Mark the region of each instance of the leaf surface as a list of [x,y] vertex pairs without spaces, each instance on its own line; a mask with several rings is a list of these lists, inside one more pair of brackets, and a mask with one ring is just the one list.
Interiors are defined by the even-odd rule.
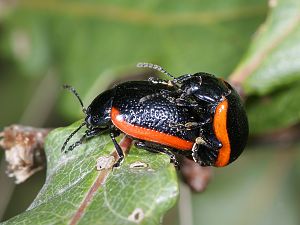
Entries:
[[242,85],[247,96],[265,96],[263,97],[252,97],[247,103],[247,109],[249,117],[251,134],[255,134],[262,133],[290,126],[296,123],[300,120],[300,106],[299,102],[300,90],[299,86],[300,72],[300,1],[296,0],[281,0],[279,1],[270,1],[271,8],[266,21],[260,27],[244,58],[240,64],[230,77],[233,82],[242,84]]
[[[66,138],[80,123],[76,123],[68,127],[57,129],[51,132],[46,141],[47,167],[47,176],[45,184],[28,210],[4,223],[5,224],[100,224],[159,224],[166,211],[175,204],[178,194],[176,171],[166,155],[158,154],[150,154],[144,150],[131,149],[122,166],[113,170],[109,169],[100,171],[96,170],[96,164],[98,157],[109,156],[114,150],[111,140],[105,135],[94,138],[67,154],[60,153],[62,144]],[[133,167],[136,163],[147,165],[146,167]],[[80,132],[72,140],[78,139],[84,133]]]
[[297,0],[282,0],[280,1],[272,1],[274,2],[267,19],[257,32],[256,36],[251,45],[244,59],[232,76],[232,81],[241,82],[245,79],[243,84],[247,94],[259,94],[261,95],[272,92],[277,89],[287,84],[290,84],[300,79],[300,45],[299,41],[300,35],[300,2]]

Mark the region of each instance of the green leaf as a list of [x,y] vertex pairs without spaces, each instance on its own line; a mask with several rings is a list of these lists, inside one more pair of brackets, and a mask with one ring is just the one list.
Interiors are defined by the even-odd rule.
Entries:
[[[78,122],[66,128],[60,128],[51,132],[47,138],[46,144],[47,166],[47,176],[45,184],[32,204],[25,212],[11,219],[3,224],[16,224],[20,223],[25,224],[95,224],[107,225],[120,224],[136,224],[137,220],[141,224],[159,224],[165,212],[175,204],[178,194],[178,188],[176,172],[173,165],[169,163],[169,159],[166,155],[149,153],[145,151],[132,148],[121,167],[113,169],[102,170],[98,171],[96,168],[96,163],[99,157],[109,156],[115,150],[109,137],[104,135],[94,138],[67,154],[61,153],[61,147],[64,141],[67,137],[80,123]],[[74,136],[73,141],[78,140],[83,133],[83,130]],[[137,163],[143,163],[147,167],[132,167]]]
[[295,124],[300,121],[300,108],[299,104],[300,94],[300,81],[296,82],[288,88],[277,92],[269,96],[258,98],[251,99],[247,104],[247,110],[250,127],[250,132],[253,134],[260,134],[266,132],[271,132],[279,129],[285,127],[291,126]]
[[[245,50],[253,32],[264,18],[266,10],[266,3],[260,0],[218,0],[213,2],[209,0],[195,1],[142,1],[137,0],[129,1],[87,1],[79,0],[67,1],[47,0],[43,1],[35,0],[19,1],[15,10],[10,17],[6,18],[5,25],[10,27],[11,36],[17,38],[19,34],[27,40],[29,52],[25,59],[19,57],[18,51],[14,54],[20,65],[28,75],[42,75],[42,68],[46,71],[53,67],[61,80],[76,87],[83,98],[84,102],[89,102],[99,93],[105,89],[117,78],[126,74],[132,74],[135,70],[136,63],[145,61],[159,64],[175,75],[204,71],[221,76],[225,76],[231,72]],[[62,98],[61,106],[66,114],[78,118],[79,109],[70,96]]]
[[[282,128],[296,124],[300,119],[300,106],[299,101],[300,91],[299,87],[300,73],[300,1],[296,0],[282,0],[278,1],[270,1],[269,4],[273,4],[266,21],[259,29],[245,57],[241,63],[230,77],[233,82],[242,84],[246,95],[250,96],[247,102],[247,109],[250,125],[250,130],[252,134],[256,134],[273,131]],[[259,97],[250,97],[254,95]]]
[[274,91],[275,90],[300,79],[300,4],[300,0],[282,0],[278,1],[270,1],[270,4],[274,4],[271,9],[266,21],[259,29],[244,59],[231,77],[233,81],[243,84],[245,91],[248,95],[256,94],[263,95]]

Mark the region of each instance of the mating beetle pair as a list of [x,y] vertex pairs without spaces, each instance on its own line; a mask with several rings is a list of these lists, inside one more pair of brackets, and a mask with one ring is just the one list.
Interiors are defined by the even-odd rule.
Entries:
[[[131,81],[122,83],[98,95],[86,109],[75,89],[67,85],[65,87],[73,92],[79,100],[86,116],[85,120],[66,140],[62,147],[62,151],[70,151],[88,139],[105,132],[109,132],[119,157],[114,166],[118,167],[124,158],[123,152],[115,139],[121,132],[135,140],[135,144],[138,148],[142,148],[152,152],[160,152],[168,155],[174,164],[178,164],[175,154],[180,154],[192,159],[202,166],[211,166],[222,167],[234,161],[241,153],[245,147],[248,136],[248,120],[240,98],[236,91],[225,81],[207,73],[186,74],[176,78],[159,66],[147,63],[139,63],[137,67],[147,67],[164,73],[169,76],[172,80],[163,80],[151,78],[146,81]],[[67,144],[74,134],[84,126],[88,127],[82,138],[65,150]]]

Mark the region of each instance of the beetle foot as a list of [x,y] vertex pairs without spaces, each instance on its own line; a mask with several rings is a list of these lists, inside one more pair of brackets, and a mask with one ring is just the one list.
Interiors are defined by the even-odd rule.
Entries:
[[124,157],[119,157],[119,159],[117,161],[113,166],[113,168],[117,168],[123,163],[124,159]]
[[201,160],[197,152],[199,148],[199,145],[195,142],[192,148],[192,157],[194,161],[195,162],[199,164],[201,164]]
[[175,165],[174,166],[174,167],[179,170],[180,170],[180,164],[175,157],[174,158],[170,158],[170,162]]

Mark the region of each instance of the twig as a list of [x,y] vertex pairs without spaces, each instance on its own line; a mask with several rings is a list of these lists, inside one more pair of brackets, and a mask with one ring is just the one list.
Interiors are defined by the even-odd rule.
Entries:
[[35,173],[45,168],[46,162],[44,150],[44,141],[46,136],[50,131],[52,129],[44,129],[31,127],[27,126],[17,125],[12,125],[5,128],[0,134],[0,145],[5,151],[5,157],[8,164],[7,167],[7,173],[9,177],[14,177],[16,184],[22,183]]
[[[276,37],[272,39],[267,43],[265,44],[263,48],[256,51],[246,63],[239,67],[229,76],[229,80],[231,84],[239,90],[245,81],[253,72],[257,70],[262,63],[274,49],[280,45],[291,33],[295,31],[295,30],[299,24],[300,20],[300,15],[294,17],[292,21],[291,19],[289,22],[281,32],[281,34]],[[267,26],[264,23],[263,26]],[[262,30],[264,29],[260,29],[260,31]]]
[[213,171],[211,167],[202,167],[198,164],[191,160],[186,158],[184,158],[182,162],[182,166],[180,170],[184,180],[191,189],[196,192],[202,192],[205,190],[213,176]]

